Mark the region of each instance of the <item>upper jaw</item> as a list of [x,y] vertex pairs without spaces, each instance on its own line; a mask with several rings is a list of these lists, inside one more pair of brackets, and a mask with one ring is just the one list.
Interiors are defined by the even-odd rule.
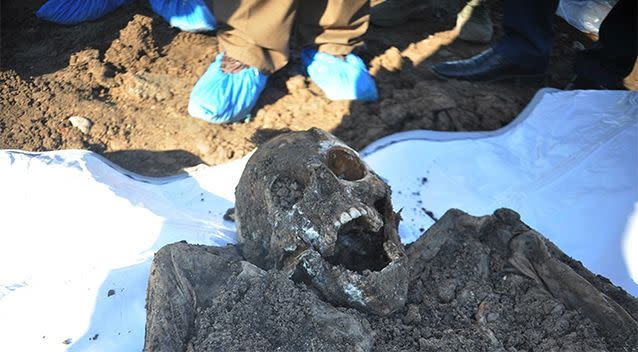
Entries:
[[384,224],[384,222],[381,216],[377,210],[369,206],[365,205],[360,206],[353,206],[344,211],[337,215],[333,223],[334,227],[334,231],[337,232],[345,225],[350,222],[361,217],[365,219],[367,224],[370,226],[370,232],[378,232]]

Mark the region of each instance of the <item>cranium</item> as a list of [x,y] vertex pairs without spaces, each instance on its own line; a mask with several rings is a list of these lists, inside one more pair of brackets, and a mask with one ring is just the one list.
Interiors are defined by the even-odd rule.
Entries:
[[236,212],[239,244],[246,259],[263,268],[286,270],[292,279],[305,283],[316,291],[326,300],[334,304],[354,307],[366,312],[384,315],[391,313],[404,305],[406,299],[408,275],[407,258],[397,232],[398,219],[392,209],[389,186],[362,161],[355,151],[327,132],[314,128],[307,131],[283,134],[260,146],[247,163],[236,190]]

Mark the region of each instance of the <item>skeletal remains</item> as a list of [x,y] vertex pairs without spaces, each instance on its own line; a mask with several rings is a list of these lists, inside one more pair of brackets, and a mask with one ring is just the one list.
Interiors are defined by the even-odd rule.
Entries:
[[397,232],[398,220],[392,208],[389,186],[362,161],[355,151],[330,134],[318,129],[312,129],[306,132],[295,132],[278,136],[261,147],[250,159],[236,189],[236,213],[239,245],[245,258],[264,269],[282,269],[295,281],[304,282],[318,291],[325,300],[334,304],[350,306],[366,312],[386,315],[402,307],[406,299],[408,279],[407,257]]
[[[562,349],[561,340],[578,348],[599,350],[602,345],[618,351],[638,351],[638,301],[602,277],[594,275],[522,222],[515,212],[502,208],[490,216],[474,217],[452,208],[421,237],[404,250],[397,232],[399,218],[392,208],[389,186],[360,159],[356,152],[328,133],[313,129],[283,134],[262,145],[249,159],[236,190],[236,212],[239,246],[213,247],[177,243],[163,247],[154,258],[148,285],[145,351],[264,350],[370,351],[379,349],[377,342],[391,337],[401,342],[414,340],[414,333],[430,336],[419,340],[420,349],[457,350],[471,340],[477,350],[507,350],[516,345],[526,350],[544,342],[549,350]],[[568,335],[553,327],[559,321],[564,326],[583,320],[585,325],[574,326]],[[529,313],[530,324],[515,310],[507,310],[510,304]],[[452,328],[436,337],[432,332],[449,323]],[[579,313],[567,313],[551,308],[562,305]],[[432,319],[416,319],[419,314],[432,314]],[[586,329],[590,321],[596,325],[596,331]],[[520,337],[530,332],[530,342]],[[353,307],[359,312],[336,307]]]

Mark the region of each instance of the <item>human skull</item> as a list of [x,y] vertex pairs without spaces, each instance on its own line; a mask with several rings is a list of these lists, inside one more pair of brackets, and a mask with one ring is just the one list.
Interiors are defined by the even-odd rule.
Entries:
[[326,300],[334,304],[354,307],[366,312],[384,315],[392,313],[404,305],[407,294],[408,271],[407,258],[397,232],[398,220],[392,208],[389,186],[360,159],[355,151],[329,133],[314,128],[304,132],[295,132],[279,135],[258,148],[247,163],[236,190],[236,213],[239,245],[245,258],[264,269],[284,269],[294,280],[303,282],[314,289]]

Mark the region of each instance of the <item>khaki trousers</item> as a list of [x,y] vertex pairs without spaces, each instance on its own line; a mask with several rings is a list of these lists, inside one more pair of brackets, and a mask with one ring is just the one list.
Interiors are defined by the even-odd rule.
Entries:
[[356,46],[361,44],[361,36],[367,31],[369,16],[369,0],[206,0],[220,26],[218,33],[218,39],[221,47],[227,55],[248,65],[256,67],[264,73],[270,74],[286,65],[289,55],[289,42],[294,26],[303,47],[311,46],[323,52],[334,55],[346,55]]

